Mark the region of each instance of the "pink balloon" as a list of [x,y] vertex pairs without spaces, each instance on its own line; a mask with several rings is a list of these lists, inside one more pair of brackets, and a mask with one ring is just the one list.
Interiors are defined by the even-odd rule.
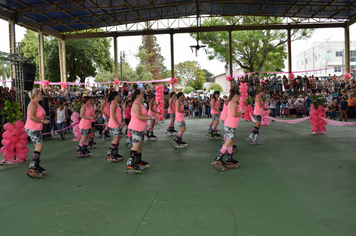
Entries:
[[12,141],[9,139],[3,139],[1,142],[2,145],[4,146],[8,144],[8,143]]
[[13,133],[10,131],[5,131],[2,136],[4,140],[5,139],[11,140],[13,137]]
[[8,131],[13,132],[11,131],[15,129],[15,126],[13,124],[7,123],[4,125],[4,129]]
[[13,152],[5,152],[3,155],[4,159],[7,160],[11,160],[15,157],[15,153]]
[[318,129],[318,127],[314,126],[313,126],[311,130],[314,132],[316,132]]
[[16,120],[15,127],[15,128],[20,129],[20,130],[24,128],[24,124],[22,120],[18,120],[17,122]]
[[323,132],[326,132],[327,128],[326,130],[326,127],[324,127],[320,130]]
[[16,150],[16,153],[28,153],[29,152],[29,148],[26,146],[22,149],[20,149]]
[[12,133],[14,136],[20,136],[22,134],[23,130],[24,129],[15,128]]
[[21,142],[16,143],[16,145],[15,145],[17,150],[25,148],[25,144],[24,143],[20,141]]
[[17,138],[21,140],[26,140],[28,136],[24,131],[19,137],[15,136]]
[[18,141],[19,143],[20,138],[19,140],[19,137],[14,136],[12,137],[12,141],[15,145]]
[[17,159],[21,160],[25,160],[27,157],[27,153],[25,153],[17,152],[16,155]]
[[21,140],[24,144],[25,146],[28,142],[27,139],[23,139],[25,140]]

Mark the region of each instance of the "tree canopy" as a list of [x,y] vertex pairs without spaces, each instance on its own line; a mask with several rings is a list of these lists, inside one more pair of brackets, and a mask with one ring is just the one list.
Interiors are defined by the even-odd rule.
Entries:
[[212,89],[215,91],[223,92],[223,89],[219,84],[215,83],[213,84],[212,84],[209,86],[208,91],[210,91]]
[[[287,30],[252,30],[248,31],[232,31],[232,49],[233,63],[236,64],[246,72],[263,71],[261,70],[272,71],[281,71],[284,67],[284,61],[287,56],[286,48],[287,38]],[[199,37],[203,44],[208,44],[208,56],[210,60],[217,59],[222,62],[225,62],[228,67],[229,53],[228,32],[220,31],[216,32],[199,33]],[[256,25],[266,23],[267,20],[269,24],[278,23],[283,23],[283,18],[274,18],[272,23],[270,17],[254,17],[228,17],[212,19],[216,25],[227,25],[233,23],[243,25]],[[294,29],[291,33],[292,41],[298,40],[302,40],[310,38],[313,32],[313,29]],[[208,26],[211,21],[204,21],[201,26]],[[196,34],[191,34],[192,37],[196,39]]]
[[175,73],[178,80],[178,84],[179,84],[183,87],[190,86],[197,90],[202,88],[205,81],[205,75],[204,71],[200,68],[200,66],[197,61],[185,61],[180,63],[175,66]]
[[[68,81],[75,82],[78,78],[81,82],[85,82],[85,79],[89,77],[95,77],[98,69],[103,69],[108,71],[112,71],[113,65],[113,60],[111,59],[109,51],[110,47],[110,40],[106,38],[95,38],[91,39],[68,40],[65,42],[66,46],[66,64]],[[60,69],[59,58],[58,39],[51,37],[45,37],[44,44],[45,66],[46,79],[50,81],[56,82],[60,81]],[[27,30],[24,38],[21,42],[24,56],[33,60],[36,64],[38,69],[39,64],[38,45],[38,34],[31,30]],[[35,79],[38,80],[38,72]]]

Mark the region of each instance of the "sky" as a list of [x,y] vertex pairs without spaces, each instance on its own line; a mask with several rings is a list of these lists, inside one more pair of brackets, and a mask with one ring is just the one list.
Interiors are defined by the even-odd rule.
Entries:
[[[188,34],[174,34],[174,60],[175,64],[189,60],[195,60],[200,64],[201,68],[206,69],[215,75],[221,74],[225,72],[224,65],[226,64],[215,60],[209,60],[203,49],[198,52],[198,57],[195,57],[195,53],[192,52],[189,46],[192,45],[196,45],[196,41]],[[333,28],[331,29],[316,29],[312,37],[307,40],[292,42],[292,52],[293,68],[296,68],[296,56],[300,53],[310,48],[313,42],[318,41],[323,41],[327,40],[332,41],[344,41],[344,28]],[[132,36],[128,37],[118,37],[118,51],[125,51],[126,57],[131,67],[135,68],[138,63],[138,61],[134,55],[138,53],[138,48],[141,44],[141,36]],[[164,63],[167,68],[170,69],[171,62],[170,57],[170,35],[157,35],[158,44],[160,45],[162,54],[166,60]],[[7,21],[0,19],[0,28],[2,35],[0,38],[0,51],[9,52],[9,48],[8,25]],[[16,26],[15,30],[16,38],[16,42],[20,42],[23,39],[26,29],[20,26]],[[356,23],[350,27],[350,41],[356,40]],[[113,47],[112,45],[110,52],[113,59]],[[286,64],[285,71],[288,69]]]

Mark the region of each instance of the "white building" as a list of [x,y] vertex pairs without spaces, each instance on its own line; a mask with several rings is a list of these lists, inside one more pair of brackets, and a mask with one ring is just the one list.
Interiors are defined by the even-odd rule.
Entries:
[[[227,72],[211,77],[214,79],[214,83],[216,83],[220,85],[223,89],[223,92],[228,93],[230,89],[230,82],[226,80]],[[240,68],[236,69],[233,69],[233,75],[240,75],[244,73],[242,69]],[[209,87],[212,83],[210,81]],[[207,84],[208,86],[208,83],[204,83],[204,85]],[[207,88],[208,90],[208,87]]]
[[[295,74],[297,75],[306,75],[310,76],[313,75],[316,77],[326,77],[330,74],[332,75],[336,74],[338,76],[345,73],[344,68],[345,68],[344,49],[345,46],[343,41],[330,41],[326,42],[313,42],[312,47],[301,53],[296,56],[296,68],[293,69],[293,71],[301,71],[317,69],[321,69],[328,68],[325,70]],[[356,41],[350,41],[350,55],[351,69],[356,69]]]

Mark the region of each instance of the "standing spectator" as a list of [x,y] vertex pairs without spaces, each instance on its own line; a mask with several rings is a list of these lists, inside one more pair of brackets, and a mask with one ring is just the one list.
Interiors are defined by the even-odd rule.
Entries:
[[354,119],[355,117],[355,110],[356,98],[355,100],[354,96],[350,96],[347,101],[348,102],[349,118],[350,119]]
[[[270,102],[270,105],[271,117],[275,118],[276,116],[276,101],[273,97]],[[273,119],[272,121],[274,121]]]
[[[61,102],[60,101],[58,109],[55,110],[55,122],[57,125],[57,129],[59,130],[63,129],[67,127],[67,120],[69,119],[69,115],[68,114],[67,109],[65,109],[63,103]],[[61,138],[64,142],[65,138],[66,133],[67,135],[67,130],[63,130],[65,131],[60,131],[59,133],[61,136]]]
[[340,104],[340,120],[338,121],[342,121],[343,118],[346,122],[347,120],[347,109],[348,103],[349,102],[345,101],[345,98],[342,98]]

